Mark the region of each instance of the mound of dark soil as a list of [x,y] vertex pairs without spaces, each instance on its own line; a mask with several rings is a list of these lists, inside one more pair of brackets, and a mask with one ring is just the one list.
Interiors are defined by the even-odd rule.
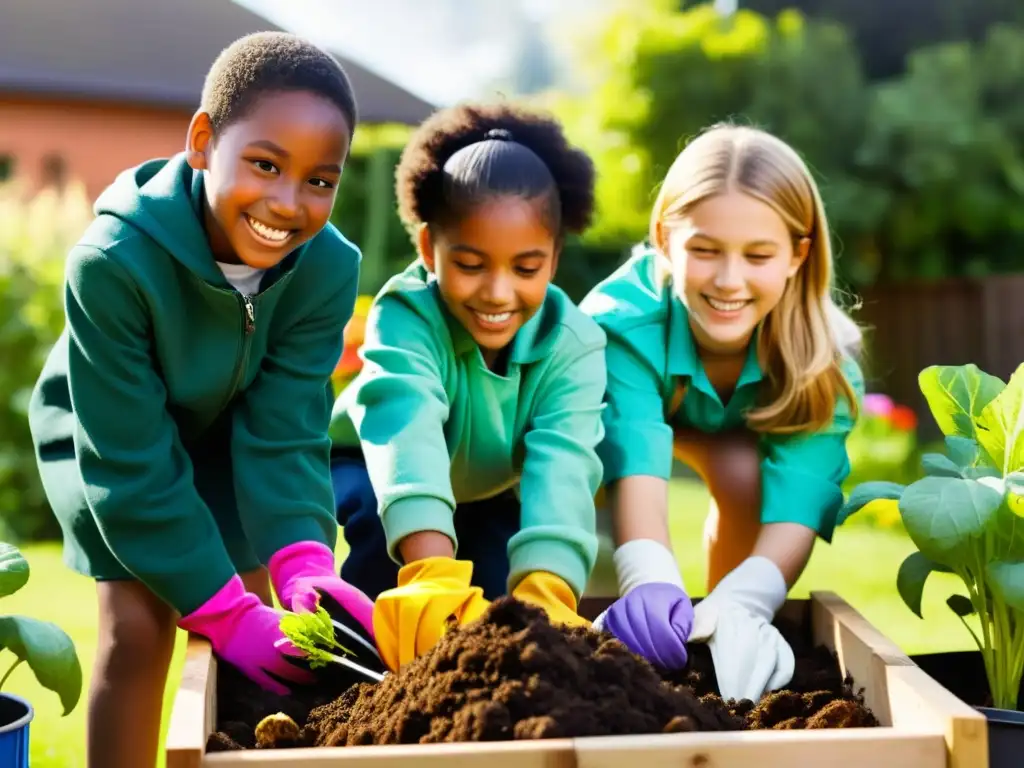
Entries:
[[[289,699],[269,695],[225,665],[220,665],[218,731],[209,738],[208,750],[306,746],[334,746],[527,739],[697,731],[877,726],[877,722],[840,672],[836,658],[826,649],[810,647],[792,627],[779,627],[791,642],[798,665],[788,690],[770,693],[759,702],[723,702],[718,694],[711,657],[706,645],[691,645],[689,667],[674,674],[661,673],[609,635],[582,628],[564,631],[551,625],[542,611],[506,597],[494,602],[480,622],[449,632],[434,648],[380,683],[355,682],[346,670]],[[263,722],[258,745],[255,726],[265,717],[280,712],[289,716]]]

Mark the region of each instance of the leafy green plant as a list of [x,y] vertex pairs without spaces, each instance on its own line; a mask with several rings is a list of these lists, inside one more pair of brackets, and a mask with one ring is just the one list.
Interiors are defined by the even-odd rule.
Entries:
[[[17,615],[0,616],[0,651],[10,651],[16,658],[0,680],[0,691],[13,671],[26,661],[39,683],[59,696],[66,717],[76,706],[80,697],[82,686],[82,671],[73,641],[62,629],[52,623]],[[0,598],[14,594],[28,582],[30,574],[29,564],[16,546],[0,542]]]
[[50,189],[28,197],[27,190],[12,182],[0,184],[0,360],[5,361],[0,367],[0,540],[15,543],[40,540],[59,540],[62,533],[44,494],[26,414],[31,393],[46,357],[65,324],[62,284],[66,254],[86,229],[93,215],[84,187],[71,184],[61,195]]
[[333,652],[337,650],[350,655],[356,655],[338,641],[335,634],[335,624],[327,610],[321,606],[313,613],[305,612],[287,613],[281,618],[280,627],[283,634],[293,645],[304,653],[312,669],[324,667],[331,663],[346,666],[376,681],[383,679],[382,675]]
[[[907,557],[898,571],[897,588],[906,605],[920,618],[922,593],[931,572],[953,573],[963,581],[968,595],[953,594],[946,603],[962,620],[982,653],[991,695],[996,708],[1015,709],[1024,665],[1024,363],[1006,383],[973,365],[928,367],[919,374],[919,384],[935,420],[945,438],[946,454],[928,453],[921,458],[925,476],[908,485],[885,481],[864,482],[852,491],[838,518],[841,523],[871,501],[885,498],[897,503],[904,526],[918,550]],[[964,620],[975,613],[979,617],[981,637]]]

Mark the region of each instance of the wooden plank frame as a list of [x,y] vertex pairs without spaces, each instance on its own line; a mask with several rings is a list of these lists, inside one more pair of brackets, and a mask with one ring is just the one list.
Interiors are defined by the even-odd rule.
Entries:
[[[813,592],[808,600],[788,600],[780,613],[805,625],[815,640],[836,651],[843,671],[852,675],[883,728],[782,731],[707,732],[504,742],[270,750],[205,753],[205,743],[216,722],[216,661],[205,639],[190,636],[181,683],[174,702],[166,746],[167,768],[215,768],[221,766],[258,766],[262,768],[378,768],[407,760],[425,768],[612,768],[637,763],[649,768],[738,768],[757,764],[758,768],[789,768],[806,764],[822,768],[907,768],[988,768],[987,722],[981,714],[941,686],[834,592]],[[597,614],[606,601],[591,601],[584,615]]]

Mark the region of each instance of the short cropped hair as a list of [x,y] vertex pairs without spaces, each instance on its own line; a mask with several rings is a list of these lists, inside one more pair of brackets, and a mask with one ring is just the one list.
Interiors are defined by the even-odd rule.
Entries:
[[334,103],[344,115],[351,135],[355,131],[358,115],[356,100],[348,77],[341,65],[332,55],[310,42],[290,33],[273,31],[253,33],[238,39],[219,54],[207,74],[201,96],[201,110],[209,114],[214,133],[245,114],[261,96],[269,92],[309,91]]

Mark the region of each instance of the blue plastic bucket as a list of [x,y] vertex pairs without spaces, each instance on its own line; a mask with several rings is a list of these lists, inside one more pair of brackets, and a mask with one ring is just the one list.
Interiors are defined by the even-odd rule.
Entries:
[[31,705],[26,699],[7,693],[0,693],[0,765],[4,768],[29,768],[29,725],[35,713]]

